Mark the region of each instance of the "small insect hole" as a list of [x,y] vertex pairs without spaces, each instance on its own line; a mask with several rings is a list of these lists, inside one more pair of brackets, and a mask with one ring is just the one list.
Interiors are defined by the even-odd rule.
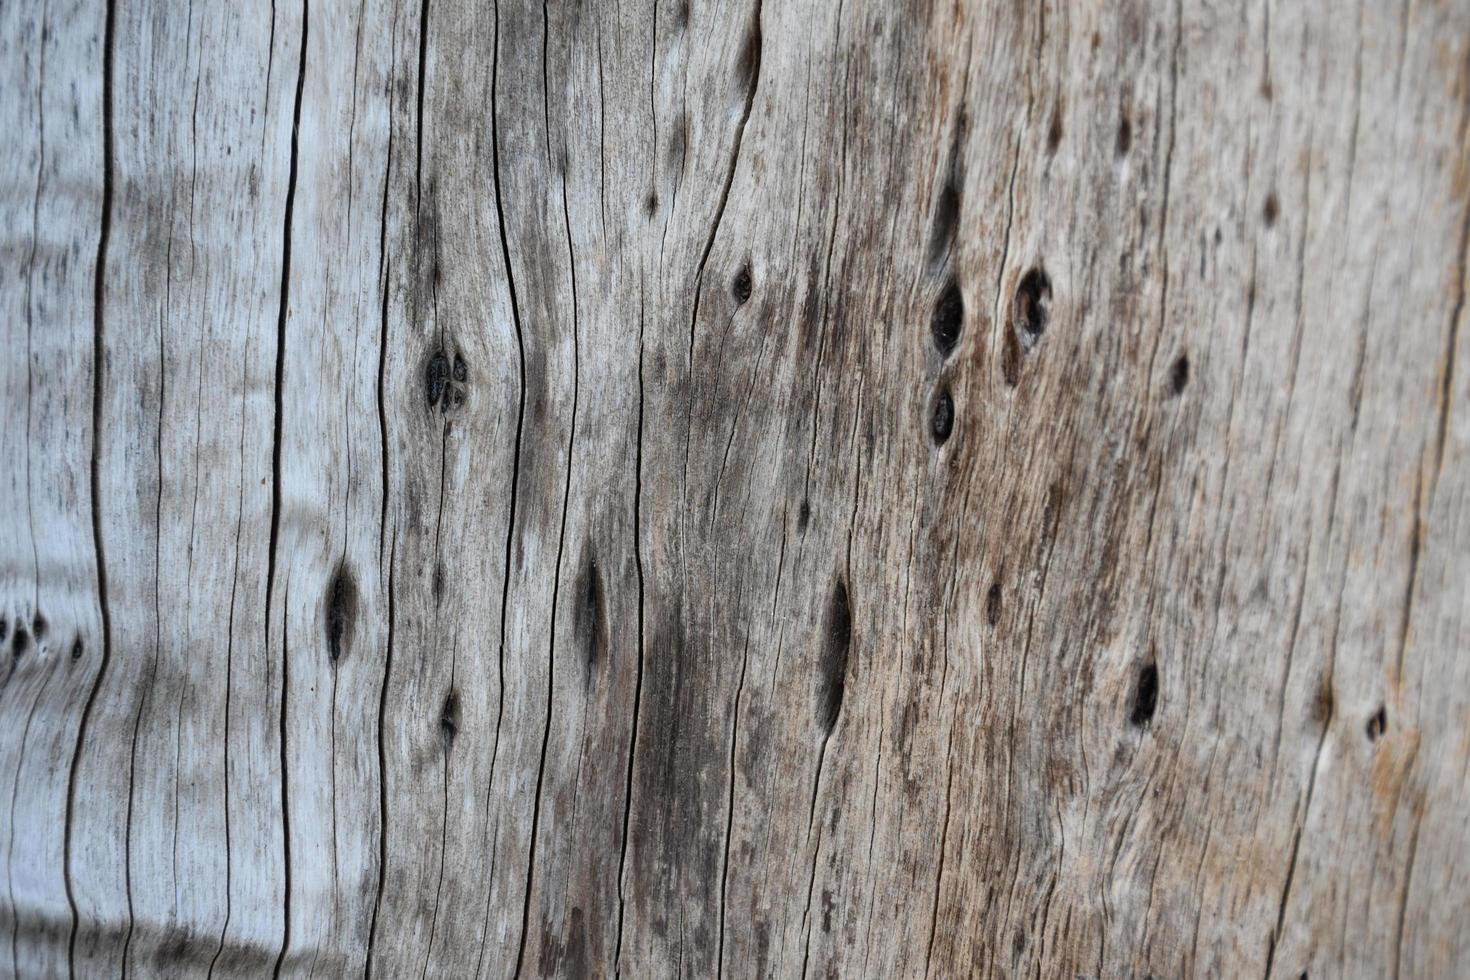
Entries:
[[753,288],[751,270],[747,264],[739,270],[732,282],[731,289],[732,295],[737,305],[744,305],[751,297]]
[[1386,733],[1387,727],[1387,721],[1386,706],[1380,704],[1376,711],[1369,718],[1366,725],[1366,733],[1370,742],[1375,741]]
[[1188,384],[1189,376],[1189,361],[1187,355],[1181,354],[1174,362],[1170,370],[1169,381],[1171,391],[1174,396],[1180,395]]
[[1060,103],[1054,107],[1048,130],[1046,144],[1046,154],[1053,157],[1059,148],[1064,133],[1062,107]]
[[439,722],[442,737],[447,748],[456,737],[460,725],[458,696],[456,691],[451,690],[447,696],[442,709]]
[[951,279],[946,285],[935,304],[930,321],[931,334],[935,347],[942,356],[947,357],[954,351],[963,329],[965,310],[963,295],[958,283]]
[[1144,727],[1150,724],[1157,706],[1159,681],[1157,665],[1152,663],[1144,666],[1140,672],[1136,683],[1130,721],[1134,727]]
[[1121,112],[1115,139],[1115,155],[1121,158],[1125,156],[1130,152],[1132,143],[1132,134],[1131,121],[1126,109]]
[[1033,267],[1024,274],[1017,289],[1013,303],[1013,321],[1020,340],[1027,351],[1034,347],[1048,326],[1053,293],[1050,278],[1041,267]]

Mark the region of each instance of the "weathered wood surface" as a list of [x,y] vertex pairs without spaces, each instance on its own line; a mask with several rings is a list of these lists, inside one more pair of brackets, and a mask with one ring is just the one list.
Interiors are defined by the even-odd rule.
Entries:
[[1461,0],[1355,4],[712,2],[133,3],[15,0],[0,6],[2,417],[0,435],[0,974],[92,977],[371,976],[1453,976],[1470,970],[1470,355],[1465,304],[1470,206],[1470,8]]

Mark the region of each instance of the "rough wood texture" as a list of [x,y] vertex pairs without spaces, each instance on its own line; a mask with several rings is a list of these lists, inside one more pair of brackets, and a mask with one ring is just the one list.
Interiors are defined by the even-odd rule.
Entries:
[[1462,1],[1118,4],[453,0],[274,3],[21,0],[0,5],[0,305],[0,880],[0,971],[28,977],[435,976],[1452,976],[1470,971],[1470,332],[1464,324],[1470,220],[1470,7]]

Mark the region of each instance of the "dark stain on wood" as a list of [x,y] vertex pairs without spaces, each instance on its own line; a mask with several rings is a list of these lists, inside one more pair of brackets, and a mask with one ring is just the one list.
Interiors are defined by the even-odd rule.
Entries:
[[329,658],[334,664],[351,648],[358,610],[358,589],[350,568],[344,560],[339,563],[329,583],[325,599],[324,627]]
[[1120,158],[1127,156],[1131,149],[1133,140],[1130,115],[1127,106],[1123,104],[1120,108],[1119,120],[1115,136],[1114,154]]
[[607,649],[606,620],[604,609],[604,587],[601,573],[595,557],[589,553],[589,558],[579,574],[575,589],[574,634],[583,653],[583,660],[590,678]]
[[460,707],[457,689],[451,688],[446,697],[441,710],[439,720],[440,732],[446,751],[451,747],[460,727]]
[[968,116],[961,109],[955,122],[943,182],[936,196],[927,253],[927,264],[931,273],[937,273],[952,250],[962,211],[965,178],[964,147],[968,129]]
[[1181,354],[1174,362],[1170,369],[1169,380],[1170,391],[1175,396],[1181,395],[1188,383],[1190,366],[1187,354]]
[[1148,663],[1140,670],[1135,686],[1130,721],[1133,726],[1142,728],[1150,725],[1157,708],[1159,689],[1159,673],[1156,663]]
[[844,698],[852,634],[852,626],[849,593],[846,583],[839,578],[834,588],[828,607],[823,634],[824,638],[819,663],[820,678],[819,687],[818,716],[824,731],[828,734],[834,729],[839,716]]
[[1053,110],[1048,129],[1046,144],[1046,153],[1048,157],[1055,155],[1059,148],[1064,134],[1064,117],[1065,103],[1062,98],[1058,98]]
[[935,348],[944,357],[949,357],[956,347],[963,330],[965,310],[963,295],[958,283],[951,277],[935,303],[930,320],[930,330]]
[[952,175],[942,187],[935,203],[927,260],[931,270],[936,269],[941,265],[952,246],[957,229],[962,201],[961,192]]
[[[431,353],[424,371],[427,398],[430,408],[439,407],[444,401],[444,397],[451,375],[451,363],[442,350]],[[447,411],[447,403],[444,407]]]

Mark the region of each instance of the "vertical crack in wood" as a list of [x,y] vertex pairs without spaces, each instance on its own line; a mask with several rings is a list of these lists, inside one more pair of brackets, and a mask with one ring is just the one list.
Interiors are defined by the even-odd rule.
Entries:
[[102,535],[100,460],[99,446],[101,429],[105,357],[105,276],[110,230],[113,184],[113,128],[112,77],[114,50],[115,3],[107,0],[104,13],[101,68],[102,157],[101,208],[97,253],[94,264],[92,428],[89,467],[91,523],[102,638],[100,660],[82,712],[69,769],[63,837],[63,881],[71,918],[67,949],[68,974],[74,978],[76,949],[80,923],[75,897],[73,843],[77,775],[94,705],[110,665],[112,636],[105,550]]
[[[281,512],[281,461],[285,356],[290,287],[293,210],[298,173],[300,118],[309,39],[310,0],[303,0],[298,75],[294,98],[290,158],[282,240],[282,265],[274,387],[274,430],[272,456],[272,506],[268,553],[266,599],[266,629],[268,642],[270,629]],[[284,606],[281,640],[281,701],[279,715],[283,865],[283,932],[282,943],[273,968],[273,976],[279,977],[290,944],[291,892],[292,888],[289,801],[289,775],[286,737],[289,681],[289,638],[287,634],[289,609]]]
[[[377,377],[377,409],[380,431],[380,451],[382,498],[380,512],[379,551],[380,569],[383,556],[384,537],[387,531],[390,482],[389,447],[386,412],[386,368],[388,356],[389,303],[392,268],[387,249],[389,194],[393,170],[393,142],[396,100],[392,97],[390,77],[388,104],[388,134],[385,156],[379,230],[380,341]],[[394,565],[396,558],[396,526],[387,557],[387,630],[384,665],[379,694],[377,738],[379,817],[377,881],[365,955],[365,980],[370,980],[380,911],[387,871],[387,806],[385,726],[388,687],[391,676],[394,634]],[[396,22],[392,36],[389,63],[393,72],[397,69]]]
[[[380,220],[379,249],[380,253],[379,276],[381,299],[379,335],[380,340],[377,379],[377,410],[380,432],[380,451],[382,498],[380,507],[379,556],[381,562],[384,541],[388,520],[389,482],[389,443],[387,429],[385,389],[388,352],[389,299],[392,266],[388,256],[386,239],[388,222],[389,194],[392,172],[394,120],[395,101],[390,94],[388,98],[388,136],[386,145]],[[396,31],[390,63],[396,68]]]
[[240,542],[244,519],[244,458],[245,427],[242,421],[241,429],[239,489],[237,499],[237,519],[234,546],[234,564],[227,626],[226,649],[226,668],[223,731],[223,785],[225,845],[224,851],[225,869],[225,915],[220,930],[220,938],[206,974],[206,980],[212,980],[215,967],[225,949],[233,912],[231,893],[233,882],[233,863],[230,845],[232,839],[230,813],[230,754],[231,706],[233,699],[233,667],[234,625],[240,566]]
[[[946,758],[946,782],[944,814],[938,848],[938,858],[935,879],[934,896],[931,908],[930,932],[925,955],[925,978],[930,975],[936,938],[950,820],[954,770],[953,766],[955,721],[952,716],[950,726]],[[944,612],[943,642],[945,655],[944,671],[941,679],[939,705],[947,702],[947,679],[949,664],[949,611],[956,579],[952,576],[949,585],[950,595],[946,597]],[[959,541],[957,536],[951,556],[951,563],[953,568]]]
[[387,873],[387,800],[386,728],[385,724],[389,684],[392,670],[395,623],[395,585],[394,568],[396,560],[396,527],[388,554],[387,603],[387,630],[384,667],[379,693],[377,736],[377,753],[379,788],[379,804],[378,875],[365,958],[365,980],[371,980],[373,959],[379,919]]
[[555,674],[555,648],[561,568],[563,563],[567,516],[570,496],[571,473],[574,459],[580,380],[579,308],[576,279],[576,259],[572,241],[566,194],[566,180],[564,171],[560,184],[570,273],[573,314],[573,403],[568,435],[567,461],[550,612],[548,667],[546,678],[546,710],[533,805],[530,843],[523,908],[522,929],[515,967],[516,977],[521,973],[529,927],[529,918],[535,874],[535,861],[547,748],[549,743]]
[[416,162],[415,179],[417,198],[421,202],[422,189],[423,135],[424,100],[426,87],[427,34],[429,12],[429,0],[422,0],[420,7],[417,89],[416,142]]
[[723,977],[724,948],[730,844],[733,831],[733,815],[736,777],[736,766],[739,719],[748,661],[750,636],[748,632],[743,647],[741,666],[730,726],[730,749],[728,759],[727,813],[720,882],[720,899],[716,959],[717,977]]
[[[439,868],[430,920],[428,939],[425,949],[423,975],[427,976],[432,959],[445,871],[447,848],[447,815],[449,803],[450,758],[453,741],[458,729],[458,700],[455,691],[457,665],[458,637],[456,633],[451,650],[450,691],[441,710],[439,721],[439,733],[443,755],[441,773],[441,836],[439,854]],[[439,492],[436,507],[434,542],[434,554],[436,570],[442,561],[442,524],[447,476],[448,438],[453,425],[452,421],[440,421],[440,459]],[[441,605],[436,595],[433,613],[432,636],[441,637]],[[434,286],[435,323],[439,322],[437,308],[437,286]],[[437,262],[437,228],[436,224],[436,258]]]
[[645,587],[642,555],[641,511],[644,405],[644,331],[646,315],[644,285],[640,279],[638,372],[639,390],[635,456],[635,488],[633,514],[634,536],[634,553],[638,587],[638,657],[628,751],[618,873],[618,911],[613,974],[618,977],[626,900],[624,890],[633,787],[634,764],[639,726],[645,647],[644,624]]
[[763,0],[755,0],[750,30],[740,68],[748,74],[748,87],[745,101],[737,126],[730,164],[727,170],[715,216],[696,268],[694,279],[694,291],[690,321],[689,352],[689,371],[693,371],[695,333],[699,310],[704,271],[728,203],[728,199],[739,162],[746,128],[759,86],[762,56],[761,16]]
[[[493,185],[496,205],[497,224],[517,343],[519,393],[509,509],[506,530],[505,560],[499,633],[498,666],[498,705],[489,784],[493,786],[505,701],[505,632],[511,576],[526,396],[526,364],[522,326],[504,216],[504,194],[500,176],[500,155],[498,113],[499,46],[500,34],[499,4],[496,2],[494,15],[490,110]],[[486,925],[482,932],[480,957],[489,941],[490,888],[487,882]]]

